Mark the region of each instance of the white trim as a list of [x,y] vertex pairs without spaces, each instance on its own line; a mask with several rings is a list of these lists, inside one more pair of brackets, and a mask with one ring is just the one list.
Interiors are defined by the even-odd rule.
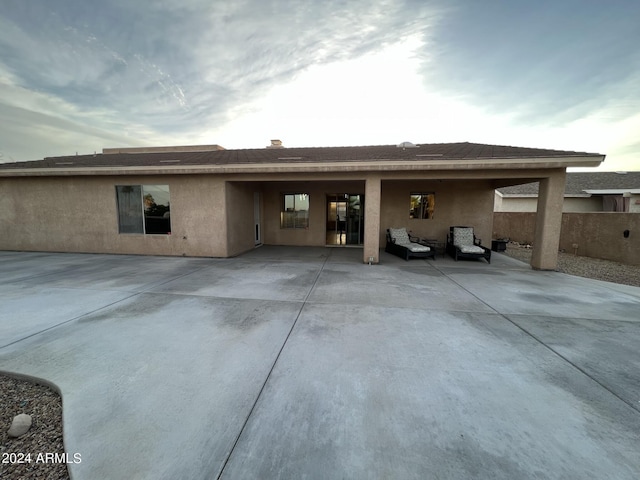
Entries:
[[613,189],[591,190],[583,190],[587,193],[593,195],[620,195],[626,193],[636,194],[640,194],[640,189],[632,189],[626,188],[628,189]]

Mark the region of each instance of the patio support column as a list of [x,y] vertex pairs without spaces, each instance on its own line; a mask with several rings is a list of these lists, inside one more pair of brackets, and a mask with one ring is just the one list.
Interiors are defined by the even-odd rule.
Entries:
[[368,263],[372,257],[371,263],[379,264],[380,230],[381,183],[381,178],[377,175],[367,176],[365,183],[365,214],[364,216],[365,222],[363,258],[364,263]]
[[566,169],[553,172],[550,176],[539,181],[539,188],[534,243],[531,261],[532,268],[539,270],[555,270],[557,266],[558,254],[562,221],[562,215],[566,176]]

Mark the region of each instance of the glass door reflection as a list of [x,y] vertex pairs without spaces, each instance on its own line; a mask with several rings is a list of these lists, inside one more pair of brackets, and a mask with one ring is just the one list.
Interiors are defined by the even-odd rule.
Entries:
[[326,241],[327,245],[362,245],[364,240],[363,195],[342,193],[344,194],[333,194],[327,195],[327,210]]

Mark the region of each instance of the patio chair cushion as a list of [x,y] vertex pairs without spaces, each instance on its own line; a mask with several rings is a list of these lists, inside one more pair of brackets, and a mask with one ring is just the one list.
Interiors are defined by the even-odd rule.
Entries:
[[[474,237],[473,228],[469,227],[453,227],[453,244],[458,247],[470,246],[474,246]],[[467,253],[474,253],[472,252],[464,252]]]
[[475,253],[482,254],[484,253],[484,249],[482,247],[473,245],[465,245],[459,247],[461,252],[464,253]]
[[412,252],[416,253],[423,252],[428,252],[431,250],[430,247],[418,244],[410,241],[409,236],[405,228],[390,228],[389,233],[391,237],[395,244],[406,248]]
[[412,252],[418,253],[419,252],[428,252],[431,250],[430,247],[421,245],[420,244],[411,242],[412,243],[406,244],[402,244],[402,246],[408,249]]
[[391,237],[397,245],[406,245],[411,243],[407,232],[405,228],[390,228],[389,231]]

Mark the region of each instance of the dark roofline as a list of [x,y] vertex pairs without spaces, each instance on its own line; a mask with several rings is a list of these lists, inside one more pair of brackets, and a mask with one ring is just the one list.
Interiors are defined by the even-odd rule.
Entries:
[[396,145],[337,147],[309,147],[245,149],[226,150],[222,149],[199,149],[195,147],[161,147],[161,151],[142,149],[117,153],[47,157],[41,160],[0,164],[0,175],[71,175],[75,173],[86,175],[112,173],[116,174],[137,173],[210,173],[214,170],[224,173],[246,172],[250,166],[254,172],[263,171],[277,172],[310,170],[316,166],[337,171],[352,168],[366,169],[365,163],[369,170],[475,168],[482,164],[485,168],[562,168],[568,166],[598,166],[605,156],[593,153],[480,144],[464,142],[454,143],[420,144],[415,148],[402,148]]

